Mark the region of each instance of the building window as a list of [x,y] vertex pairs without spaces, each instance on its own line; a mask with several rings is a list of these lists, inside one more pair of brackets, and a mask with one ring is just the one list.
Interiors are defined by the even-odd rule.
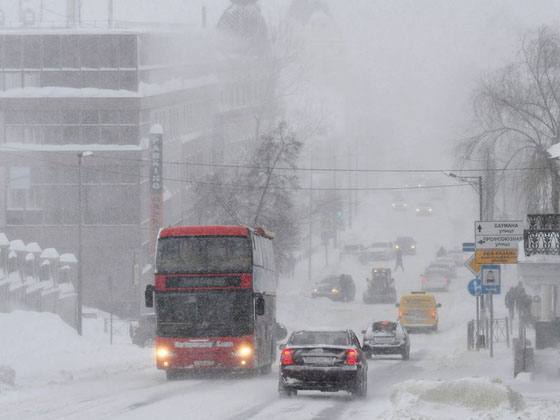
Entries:
[[41,36],[25,36],[23,39],[23,67],[27,69],[38,69],[42,67],[42,59]]
[[24,87],[39,87],[41,86],[40,73],[38,72],[24,72]]
[[124,68],[133,68],[137,67],[137,37],[133,35],[129,35],[125,36],[119,36],[119,49],[118,53],[119,61],[119,67]]
[[46,68],[61,68],[61,36],[55,36],[49,35],[43,37],[43,52],[44,50],[43,66]]
[[4,81],[5,89],[5,90],[21,88],[22,87],[21,72],[10,72],[6,71],[4,74],[5,82]]
[[80,60],[82,68],[98,68],[99,66],[98,37],[92,36],[82,36],[80,39]]
[[7,36],[4,38],[5,46],[4,63],[3,67],[10,69],[21,69],[21,50],[22,52],[21,43],[21,37],[17,36]]
[[80,68],[80,47],[79,36],[73,35],[62,37],[62,52],[61,56],[62,58],[61,62],[63,68]]
[[7,207],[10,209],[21,209],[34,208],[35,204],[32,199],[31,188],[31,172],[29,167],[9,167],[9,174],[7,202]]

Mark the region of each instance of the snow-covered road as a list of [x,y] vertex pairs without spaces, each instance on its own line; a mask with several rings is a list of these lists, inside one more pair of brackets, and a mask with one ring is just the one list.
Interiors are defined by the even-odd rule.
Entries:
[[[296,398],[280,399],[277,393],[277,367],[270,375],[254,377],[231,377],[187,378],[177,381],[167,381],[164,374],[154,368],[151,349],[139,349],[131,345],[79,347],[82,357],[77,363],[68,354],[69,366],[65,369],[64,360],[53,358],[44,350],[46,369],[35,377],[30,366],[14,366],[20,379],[15,387],[0,394],[0,419],[98,419],[107,418],[130,419],[148,418],[185,419],[338,419],[409,418],[419,413],[431,418],[477,417],[482,414],[499,418],[510,418],[514,415],[523,418],[551,418],[560,412],[560,406],[551,389],[560,389],[556,383],[539,387],[546,390],[546,396],[529,382],[516,381],[512,379],[511,353],[503,342],[496,345],[496,356],[492,361],[487,352],[466,352],[466,321],[474,316],[474,302],[465,290],[469,275],[465,269],[460,269],[458,278],[452,282],[451,292],[435,294],[441,304],[439,333],[411,335],[411,359],[403,362],[399,357],[379,357],[369,361],[369,394],[366,400],[355,400],[345,393],[302,392]],[[351,328],[358,333],[368,323],[376,319],[395,319],[397,309],[392,305],[366,305],[361,302],[361,294],[370,268],[352,261],[335,259],[329,266],[323,267],[323,256],[317,256],[314,267],[314,279],[330,272],[343,272],[352,274],[358,286],[356,302],[350,303],[332,302],[326,299],[310,299],[305,263],[300,265],[293,279],[285,279],[279,292],[278,317],[290,329],[329,326],[335,328]],[[445,216],[452,210],[442,206],[438,215],[428,218],[418,218],[411,214],[383,211],[383,215],[364,215],[354,224],[357,232],[345,234],[348,242],[372,242],[376,240],[392,240],[398,235],[412,235],[419,241],[419,255],[405,258],[405,272],[395,273],[398,294],[419,288],[419,273],[431,261],[439,244],[457,245],[470,237],[463,237],[454,220]],[[452,401],[439,401],[436,405],[411,399],[410,394],[404,399],[395,397],[395,390],[403,381],[451,381],[473,377],[496,378],[524,395],[527,406],[516,413],[503,404],[489,411],[478,411]],[[502,298],[496,301],[497,315],[504,316]],[[490,383],[489,388],[497,393],[502,385]]]

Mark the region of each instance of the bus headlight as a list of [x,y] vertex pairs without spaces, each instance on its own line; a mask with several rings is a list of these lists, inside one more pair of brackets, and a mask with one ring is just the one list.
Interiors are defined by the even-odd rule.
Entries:
[[241,358],[247,358],[253,355],[253,347],[247,344],[242,344],[237,350],[236,355]]
[[339,289],[335,288],[334,288],[330,290],[332,291],[331,292],[334,294],[335,294],[339,293]]
[[168,348],[164,347],[157,347],[156,351],[156,355],[158,359],[165,359],[170,357],[172,353],[171,352]]

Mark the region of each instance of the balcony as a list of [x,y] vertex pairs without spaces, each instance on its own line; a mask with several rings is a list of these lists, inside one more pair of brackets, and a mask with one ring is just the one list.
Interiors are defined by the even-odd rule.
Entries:
[[524,233],[524,248],[526,256],[539,255],[560,255],[560,214],[540,214],[527,216],[529,227]]

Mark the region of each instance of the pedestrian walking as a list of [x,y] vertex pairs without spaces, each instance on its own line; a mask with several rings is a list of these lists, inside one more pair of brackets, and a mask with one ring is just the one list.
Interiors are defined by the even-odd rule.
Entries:
[[404,272],[403,260],[403,256],[402,251],[399,246],[396,251],[396,255],[395,272],[398,270],[396,269],[400,267],[403,272]]
[[509,314],[509,318],[511,322],[514,318],[514,316],[515,310],[514,312],[515,306],[515,292],[513,287],[511,287],[508,291],[505,296],[505,305],[508,310]]

